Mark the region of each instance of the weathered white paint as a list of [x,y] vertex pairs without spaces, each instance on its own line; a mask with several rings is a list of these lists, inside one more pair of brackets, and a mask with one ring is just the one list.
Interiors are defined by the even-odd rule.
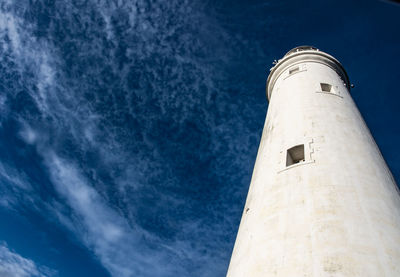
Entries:
[[[227,275],[231,277],[260,277],[277,276],[281,277],[314,276],[375,276],[400,276],[400,199],[396,184],[381,154],[350,95],[347,75],[338,61],[324,52],[309,48],[295,48],[274,66],[268,79],[267,92],[270,102],[266,120],[249,191]],[[286,150],[298,144],[305,144],[305,161],[286,168]],[[321,92],[320,82],[331,84],[335,90],[333,94]],[[296,66],[300,68],[289,76],[289,71]]]

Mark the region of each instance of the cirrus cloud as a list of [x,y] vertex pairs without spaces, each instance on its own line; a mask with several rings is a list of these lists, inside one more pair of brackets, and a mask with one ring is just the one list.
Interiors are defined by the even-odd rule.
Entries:
[[7,244],[4,242],[0,242],[0,276],[5,277],[49,277],[56,276],[56,271],[49,269],[49,268],[37,265],[35,262],[27,258],[23,257],[14,251],[8,248]]

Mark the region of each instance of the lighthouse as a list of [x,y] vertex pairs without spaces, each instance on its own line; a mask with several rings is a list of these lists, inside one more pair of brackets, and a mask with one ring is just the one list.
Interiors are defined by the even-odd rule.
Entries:
[[291,50],[283,58],[276,62],[269,75],[266,88],[269,106],[249,189],[227,275],[229,277],[320,277],[327,276],[393,277],[400,276],[400,200],[398,188],[369,130],[351,97],[349,78],[341,63],[330,55],[313,47],[301,46]]

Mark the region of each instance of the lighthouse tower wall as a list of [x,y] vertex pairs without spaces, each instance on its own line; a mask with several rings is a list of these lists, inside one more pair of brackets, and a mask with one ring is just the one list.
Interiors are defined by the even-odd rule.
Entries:
[[270,102],[251,182],[227,276],[232,277],[261,277],[276,276],[280,277],[307,276],[400,276],[400,199],[396,184],[371,134],[350,95],[348,78],[340,63],[330,55],[312,48],[291,51],[273,68],[268,81],[267,90]]

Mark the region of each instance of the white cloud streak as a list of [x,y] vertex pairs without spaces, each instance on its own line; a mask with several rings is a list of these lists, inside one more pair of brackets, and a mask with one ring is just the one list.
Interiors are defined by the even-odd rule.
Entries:
[[56,272],[46,267],[38,266],[35,262],[20,255],[14,251],[9,249],[6,243],[0,241],[0,276],[3,277],[47,277],[56,276]]
[[[116,127],[107,125],[107,117],[99,112],[116,113],[110,117],[117,117],[121,111],[111,106],[100,112],[93,107],[102,103],[104,95],[96,95],[90,103],[82,96],[84,92],[90,93],[90,87],[63,79],[63,73],[59,63],[60,58],[51,43],[35,38],[28,23],[13,13],[0,11],[0,38],[9,37],[11,43],[1,45],[10,51],[21,74],[34,68],[33,82],[36,89],[26,91],[40,112],[40,119],[49,118],[51,130],[42,130],[49,126],[37,126],[32,114],[18,119],[21,129],[18,136],[30,146],[35,146],[38,154],[43,158],[55,190],[73,213],[68,215],[58,203],[46,203],[48,207],[63,226],[67,228],[95,254],[106,269],[115,277],[145,276],[184,276],[191,272],[189,266],[196,263],[195,276],[213,276],[223,274],[223,265],[217,264],[222,260],[219,248],[227,243],[214,236],[223,236],[223,230],[213,229],[202,223],[202,217],[189,219],[178,226],[180,233],[171,241],[165,241],[141,227],[136,218],[142,211],[153,207],[136,204],[134,195],[144,188],[138,180],[147,172],[157,173],[158,168],[153,169],[145,160],[126,151],[124,138],[126,130],[119,134],[114,131]],[[182,37],[184,45],[176,45],[185,50],[178,54],[174,46],[168,45],[168,40],[178,34],[181,26],[165,29],[169,19],[157,5],[152,10],[152,19],[147,17],[144,1],[94,1],[104,19],[106,35],[109,40],[115,37],[112,21],[117,19],[120,11],[129,11],[129,29],[126,35],[140,34],[141,44],[128,46],[127,53],[130,59],[140,61],[152,58],[154,52],[161,57],[172,57],[177,66],[170,66],[174,78],[170,80],[173,90],[163,91],[161,83],[162,77],[150,66],[145,65],[149,78],[153,76],[155,81],[148,82],[151,93],[160,93],[154,100],[159,105],[162,114],[138,114],[133,108],[128,115],[146,124],[140,127],[148,128],[152,117],[161,117],[171,111],[170,121],[178,125],[185,121],[194,109],[199,108],[199,96],[192,92],[205,93],[201,98],[208,102],[215,88],[210,73],[203,63],[210,62],[193,58],[190,52],[185,52],[187,47],[202,48],[198,41]],[[63,145],[56,145],[66,137],[78,146],[77,155],[91,151],[99,153],[98,159],[110,173],[111,184],[102,182],[98,172],[93,169],[92,179],[88,178],[85,168],[70,156],[62,155]],[[0,174],[12,187],[6,195],[32,190],[28,179],[17,179],[21,172],[0,168]],[[165,194],[155,191],[151,205],[174,205],[182,207],[187,202],[172,194]],[[176,11],[179,24],[187,24],[183,20],[193,20],[196,25],[201,19],[193,17],[186,19],[178,14],[189,14],[187,1],[181,5],[165,4],[168,9]],[[123,215],[106,191],[113,184],[120,193],[117,197],[124,202],[128,215]],[[131,64],[119,70],[117,62],[110,60],[111,72],[122,76],[123,83],[130,78],[128,68]],[[101,38],[93,38],[93,42],[85,55],[97,55],[102,58]],[[214,126],[206,108],[199,113],[208,128],[232,129],[229,123],[226,127]],[[160,156],[157,146],[145,136],[142,138],[145,148],[152,149],[154,157]],[[147,99],[144,91],[133,92],[128,90],[126,99]],[[2,198],[0,202],[3,206],[17,205],[18,199]],[[195,71],[197,76],[188,86],[183,79],[192,77],[189,71]],[[193,237],[202,238],[198,245],[192,245]],[[114,165],[122,168],[120,173],[112,173]],[[115,96],[112,91],[106,91],[106,96],[111,99]],[[0,109],[4,106],[7,100],[0,97]],[[90,23],[90,18],[79,18],[84,22]],[[226,56],[219,54],[221,64]],[[220,143],[217,136],[214,143]],[[248,150],[245,144],[242,149]]]
[[34,195],[31,194],[32,188],[27,178],[23,172],[18,172],[15,168],[8,165],[4,163],[0,162],[0,206],[9,209],[13,209],[18,206],[20,201],[30,204],[32,208],[36,208],[34,204],[35,200]]
[[[50,153],[45,156],[52,180],[59,194],[64,197],[77,215],[77,221],[68,224],[72,231],[78,235],[83,241],[87,245],[92,248],[103,264],[114,276],[128,277],[129,276],[172,276],[177,272],[170,266],[168,266],[168,261],[163,254],[156,254],[151,252],[138,241],[144,236],[152,237],[140,228],[132,229],[124,219],[106,204],[100,196],[88,183],[75,166],[63,160],[54,153]],[[156,268],[153,264],[157,264]]]

